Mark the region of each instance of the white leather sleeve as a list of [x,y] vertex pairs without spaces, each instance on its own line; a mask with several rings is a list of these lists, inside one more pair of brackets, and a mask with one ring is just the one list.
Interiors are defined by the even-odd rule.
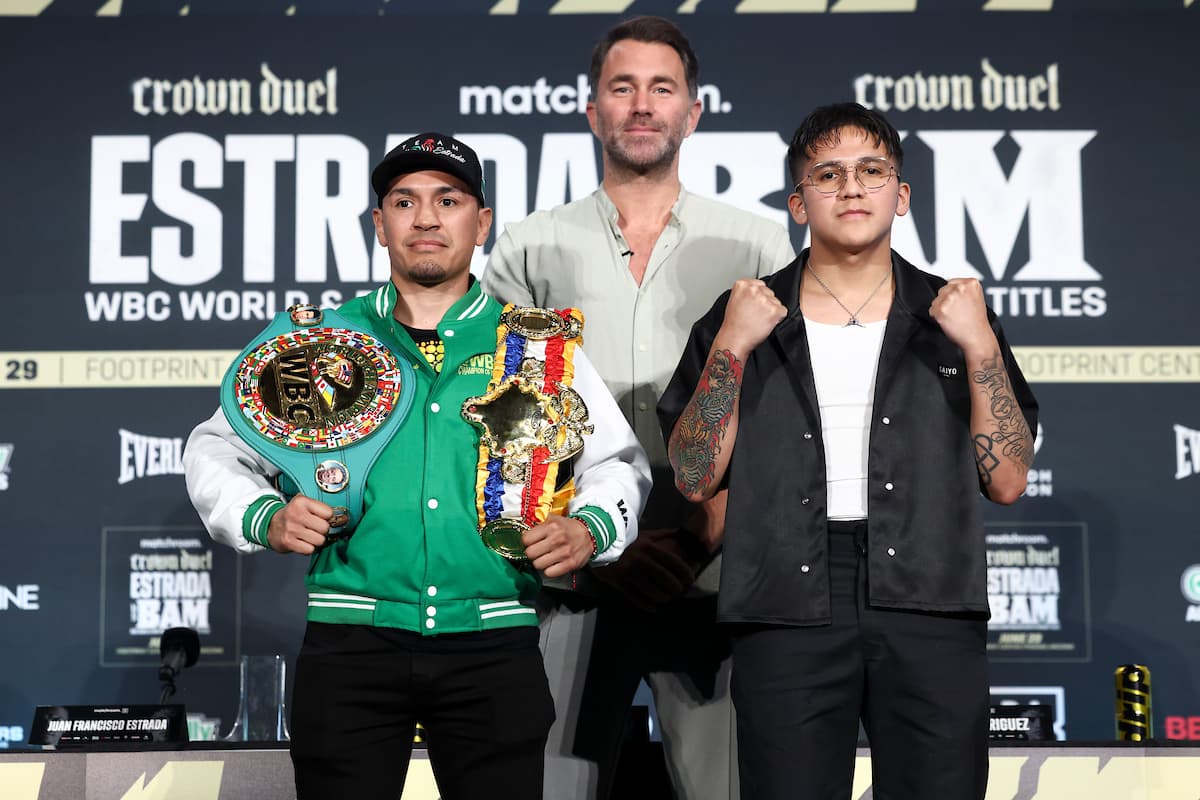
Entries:
[[637,534],[637,521],[642,511],[651,486],[651,474],[647,457],[612,395],[580,347],[574,353],[574,379],[572,387],[584,400],[594,432],[584,436],[584,450],[576,458],[574,469],[576,492],[569,505],[568,512],[573,515],[586,516],[577,512],[587,506],[600,509],[607,515],[615,529],[615,539],[592,562],[598,564],[615,561]]
[[195,428],[188,437],[183,456],[187,492],[204,525],[213,539],[247,553],[264,551],[263,547],[246,539],[243,534],[243,518],[248,507],[263,496],[272,496],[284,500],[283,495],[275,489],[272,479],[280,471],[256,453],[237,436],[219,407],[212,417]]

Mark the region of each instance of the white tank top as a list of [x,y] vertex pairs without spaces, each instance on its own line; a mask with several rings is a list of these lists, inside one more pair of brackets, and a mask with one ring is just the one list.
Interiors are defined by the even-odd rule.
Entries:
[[867,519],[867,459],[876,375],[886,320],[851,326],[820,323],[805,319],[805,323],[821,420],[826,463],[828,518],[834,520]]

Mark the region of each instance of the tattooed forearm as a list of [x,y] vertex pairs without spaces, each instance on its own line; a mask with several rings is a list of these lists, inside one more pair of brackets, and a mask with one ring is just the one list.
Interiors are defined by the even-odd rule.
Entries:
[[981,479],[985,485],[990,484],[992,472],[1000,465],[999,457],[1008,458],[1024,470],[1028,470],[1033,460],[1033,438],[1020,407],[1014,396],[1002,356],[998,351],[992,358],[983,360],[980,369],[972,374],[972,380],[987,399],[989,414],[988,425],[992,430],[981,432],[975,436],[976,457]]
[[669,444],[669,459],[674,469],[678,488],[687,495],[694,496],[705,493],[713,484],[716,474],[716,467],[723,440],[733,414],[733,409],[740,390],[743,367],[742,362],[728,350],[717,350],[711,354],[696,390],[681,416]]
[[983,434],[979,434],[974,437],[977,467],[982,486],[989,486],[992,481],[992,473],[999,465],[999,461],[992,451],[993,443],[989,436]]

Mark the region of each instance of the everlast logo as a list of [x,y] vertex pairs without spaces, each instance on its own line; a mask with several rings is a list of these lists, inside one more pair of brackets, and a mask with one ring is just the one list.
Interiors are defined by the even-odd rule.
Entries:
[[10,463],[14,447],[12,444],[0,444],[0,492],[9,489],[9,479]]
[[146,436],[119,428],[120,450],[120,468],[118,483],[125,484],[139,478],[173,474],[184,474],[182,461],[183,440],[179,438],[170,438]]
[[1176,463],[1177,467],[1175,477],[1178,480],[1200,473],[1200,432],[1177,424],[1174,427],[1176,442]]

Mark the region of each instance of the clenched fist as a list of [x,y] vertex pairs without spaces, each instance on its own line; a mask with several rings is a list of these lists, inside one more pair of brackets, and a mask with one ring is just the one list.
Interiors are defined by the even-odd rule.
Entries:
[[548,578],[559,577],[582,567],[591,559],[594,543],[586,525],[580,519],[553,515],[544,522],[522,532],[522,539],[526,556],[535,568],[542,572]]
[[274,514],[268,526],[268,543],[273,550],[283,553],[291,552],[308,555],[325,544],[326,536],[331,528],[330,521],[333,514],[333,508],[318,500],[301,495],[295,495],[284,508]]
[[788,311],[772,290],[763,281],[756,279],[739,279],[733,286],[725,311],[724,320],[716,338],[720,345],[718,349],[728,349],[735,355],[743,359],[769,335],[780,321],[786,317]]
[[948,338],[962,349],[965,355],[975,354],[989,356],[997,350],[997,343],[987,317],[987,308],[982,287],[978,280],[969,278],[954,278],[941,288],[930,307],[930,315],[936,321]]

